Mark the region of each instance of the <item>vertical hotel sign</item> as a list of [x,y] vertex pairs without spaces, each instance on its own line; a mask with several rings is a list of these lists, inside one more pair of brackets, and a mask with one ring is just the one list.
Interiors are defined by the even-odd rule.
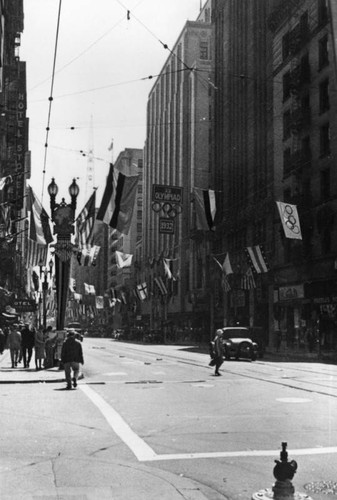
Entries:
[[3,12],[3,8],[2,1],[0,0],[0,92],[3,92],[3,81],[4,75],[3,77],[4,57],[4,38],[5,24],[5,20]]
[[332,41],[332,50],[333,62],[335,73],[335,78],[337,82],[337,4],[336,0],[328,0],[328,3],[330,14],[328,13],[331,25]]
[[26,71],[25,62],[18,62],[19,67],[18,84],[18,90],[16,108],[16,137],[15,160],[15,191],[16,209],[23,209],[24,183],[25,155],[26,147]]

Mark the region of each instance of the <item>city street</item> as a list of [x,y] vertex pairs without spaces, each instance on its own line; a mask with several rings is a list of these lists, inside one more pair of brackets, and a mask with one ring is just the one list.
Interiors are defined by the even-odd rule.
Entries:
[[59,498],[86,499],[184,499],[193,500],[250,499],[255,491],[272,487],[274,460],[279,459],[282,441],[288,443],[289,460],[296,460],[299,468],[293,480],[296,491],[309,494],[313,500],[332,499],[337,492],[337,369],[335,365],[301,362],[282,362],[269,358],[256,361],[227,361],[223,364],[220,377],[214,377],[212,368],[208,366],[209,357],[187,346],[135,345],[104,339],[85,338],[83,345],[85,363],[81,380],[76,390],[66,391],[62,373],[56,369],[38,372],[21,368],[11,370],[8,351],[0,359],[1,430],[0,489],[1,499]]

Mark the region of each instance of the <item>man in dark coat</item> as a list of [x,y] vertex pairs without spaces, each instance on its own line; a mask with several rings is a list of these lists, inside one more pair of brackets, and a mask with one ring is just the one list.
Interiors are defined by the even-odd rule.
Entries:
[[[64,366],[67,389],[72,389],[72,383],[75,389],[77,385],[77,381],[79,374],[80,364],[84,365],[82,346],[80,341],[75,338],[75,332],[69,332],[67,337],[63,344],[61,354],[61,361]],[[71,373],[73,370],[73,377],[71,377]]]
[[34,331],[29,328],[29,324],[25,323],[24,327],[21,331],[21,343],[22,355],[24,364],[24,368],[29,368],[29,365],[31,360],[33,349],[35,342],[35,338]]

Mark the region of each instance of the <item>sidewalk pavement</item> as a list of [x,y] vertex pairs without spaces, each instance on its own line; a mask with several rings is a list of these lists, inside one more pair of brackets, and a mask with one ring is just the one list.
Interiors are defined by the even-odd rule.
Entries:
[[0,384],[14,384],[18,383],[23,384],[36,383],[65,382],[64,370],[59,370],[58,366],[48,369],[36,370],[34,360],[30,364],[30,368],[23,368],[23,361],[15,368],[11,368],[11,362],[9,350],[5,350],[3,354],[0,357]]

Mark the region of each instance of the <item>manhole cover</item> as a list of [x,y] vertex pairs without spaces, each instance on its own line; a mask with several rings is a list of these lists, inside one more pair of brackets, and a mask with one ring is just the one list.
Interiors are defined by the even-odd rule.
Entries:
[[308,483],[304,486],[305,490],[314,493],[322,493],[326,495],[337,495],[337,482],[335,481],[317,481],[319,482],[314,482]]

